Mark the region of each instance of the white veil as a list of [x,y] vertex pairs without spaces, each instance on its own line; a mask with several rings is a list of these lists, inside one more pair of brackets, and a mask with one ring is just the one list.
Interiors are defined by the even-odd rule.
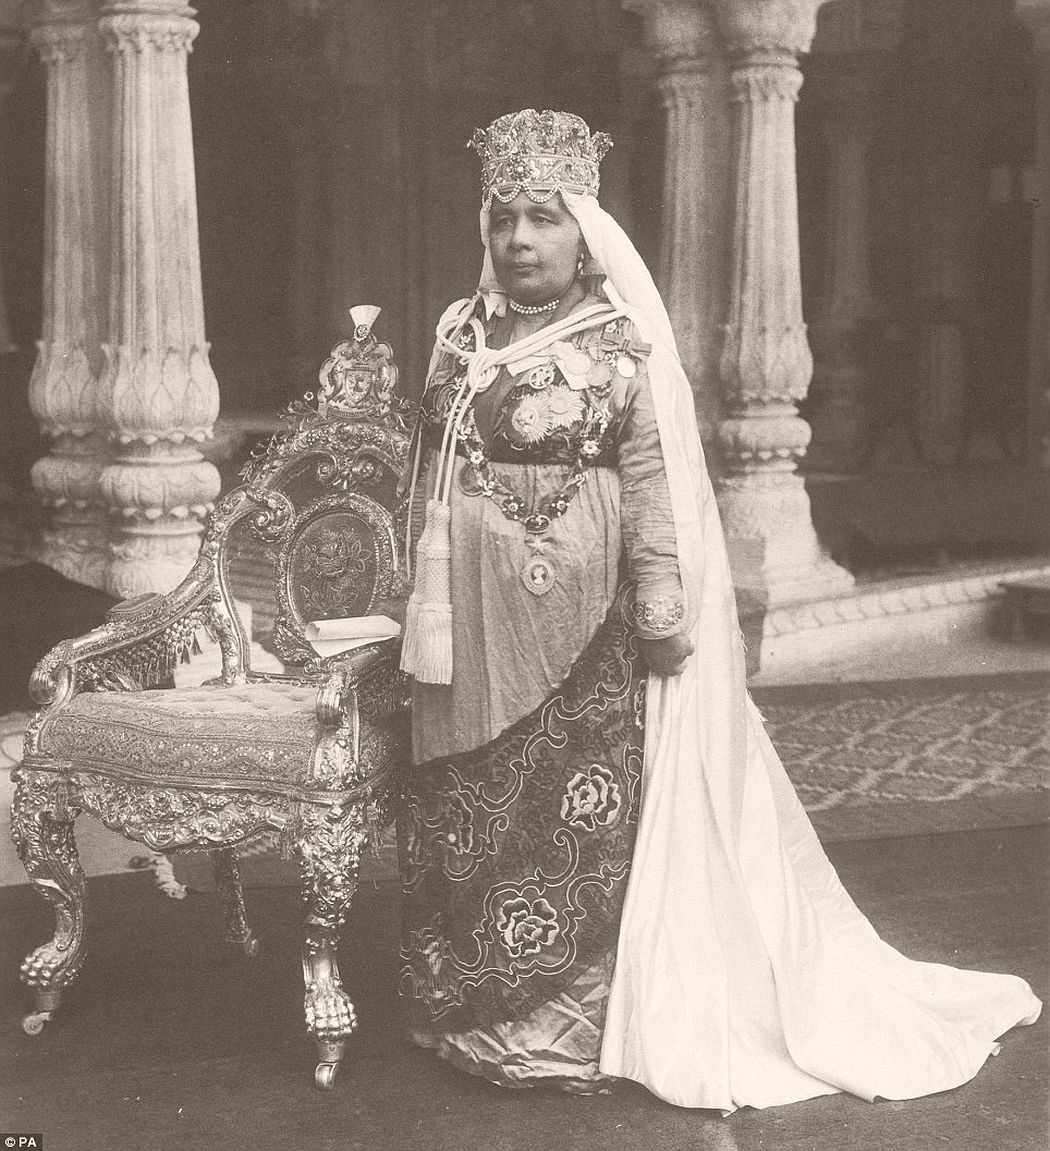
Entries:
[[[1007,1028],[1036,1019],[1040,1006],[1027,984],[1014,976],[982,974],[908,960],[882,941],[846,893],[819,842],[746,691],[743,649],[721,523],[699,440],[692,393],[678,356],[667,312],[647,268],[628,237],[592,195],[562,194],[579,224],[590,253],[602,269],[609,301],[625,309],[653,349],[647,364],[674,517],[678,555],[695,650],[681,677],[649,676],[641,817],[621,925],[601,1056],[602,1071],[639,1081],[673,1104],[730,1111],[741,1105],[769,1106],[845,1089],[863,1097],[907,1098],[951,1088],[973,1077]],[[481,210],[481,233],[487,248],[479,290],[491,308],[498,305],[499,289],[488,253],[487,210]]]

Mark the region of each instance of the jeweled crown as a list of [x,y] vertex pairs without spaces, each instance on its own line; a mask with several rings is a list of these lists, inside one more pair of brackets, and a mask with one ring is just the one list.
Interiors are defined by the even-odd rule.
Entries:
[[543,202],[561,191],[597,196],[599,188],[599,163],[612,146],[612,139],[604,132],[591,133],[585,121],[577,115],[560,111],[526,109],[499,117],[485,129],[477,129],[467,146],[477,150],[482,160],[482,193],[486,203],[493,196],[505,204],[524,191],[534,201]]

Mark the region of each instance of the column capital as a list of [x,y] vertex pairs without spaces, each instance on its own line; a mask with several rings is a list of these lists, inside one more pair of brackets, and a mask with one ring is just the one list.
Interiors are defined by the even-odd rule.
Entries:
[[183,53],[190,51],[199,29],[193,8],[176,0],[112,0],[101,7],[99,27],[107,49],[112,52],[141,54],[147,51],[160,51]]
[[792,102],[796,101],[802,84],[802,73],[796,66],[769,60],[764,51],[758,60],[748,59],[734,69],[730,79],[731,97],[734,101],[751,103],[768,102],[775,100]]
[[1015,0],[1014,14],[1032,32],[1035,51],[1042,54],[1050,53],[1050,0]]
[[661,74],[656,82],[666,109],[677,109],[700,110],[706,100],[710,98],[708,70],[698,63],[688,64],[680,63],[672,69]]
[[94,29],[91,23],[92,15],[88,5],[81,0],[48,0],[39,9],[35,19],[30,23],[30,39],[37,48],[42,61],[46,66],[57,65],[77,59],[85,49],[94,34]]
[[797,56],[808,51],[815,33],[817,12],[825,0],[710,0],[728,50],[735,56]]
[[35,27],[31,33],[31,40],[37,48],[41,60],[45,66],[54,66],[76,60],[86,48],[92,31],[85,25],[70,24],[61,25],[53,24]]
[[640,15],[644,22],[647,45],[663,71],[692,70],[720,52],[721,47],[713,18],[699,0],[623,0],[623,9]]

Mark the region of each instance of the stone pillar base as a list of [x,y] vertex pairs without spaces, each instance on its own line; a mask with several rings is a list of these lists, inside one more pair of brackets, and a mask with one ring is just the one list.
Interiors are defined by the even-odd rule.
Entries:
[[724,477],[719,483],[717,494],[735,586],[746,590],[769,607],[849,593],[854,585],[854,576],[830,558],[819,543],[812,523],[810,501],[801,476],[785,472],[773,475],[756,473]]
[[[100,432],[81,434],[65,431],[53,436],[50,454],[39,459],[33,464],[31,476],[34,488],[47,512],[47,521],[42,532],[38,559],[68,578],[96,589],[102,589],[108,554],[109,525],[107,515],[99,497],[98,479],[105,460],[106,446],[105,435]],[[47,355],[42,350],[40,360],[46,363]],[[44,383],[54,383],[53,375]]]
[[60,508],[51,515],[49,525],[43,530],[38,560],[72,581],[100,590],[105,586],[107,526],[104,515],[88,518],[77,514],[76,508],[67,518]]
[[168,592],[175,588],[192,568],[197,556],[203,522],[220,490],[219,474],[214,465],[203,459],[196,443],[188,439],[179,444],[161,440],[148,446],[140,442],[125,444],[101,476],[100,487],[112,513],[119,518],[105,579],[105,588],[116,596],[127,597],[147,592]]

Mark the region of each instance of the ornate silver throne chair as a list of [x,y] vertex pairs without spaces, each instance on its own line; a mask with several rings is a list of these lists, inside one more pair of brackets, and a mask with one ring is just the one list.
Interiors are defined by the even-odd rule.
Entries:
[[[85,883],[75,844],[74,820],[82,810],[156,851],[210,850],[226,919],[226,939],[253,955],[257,946],[245,917],[236,848],[276,832],[283,852],[299,857],[306,910],[302,946],[306,1025],[318,1045],[317,1085],[329,1087],[357,1021],[335,962],[337,938],[352,899],[362,849],[390,819],[407,711],[406,683],[398,669],[399,641],[388,638],[324,660],[306,639],[306,624],[315,619],[371,615],[402,595],[398,483],[409,449],[395,390],[396,372],[391,353],[370,331],[378,308],[353,309],[355,337],[337,345],[320,371],[320,389],[289,407],[294,426],[252,457],[242,473],[243,483],[220,500],[207,522],[195,567],[169,595],[142,595],[114,606],[101,628],[53,648],[33,672],[31,691],[42,708],[29,723],[13,807],[13,836],[30,881],[56,911],[55,936],[26,957],[20,972],[35,1001],[22,1026],[28,1034],[38,1034],[78,975],[84,955]],[[237,532],[262,542],[272,564],[275,605],[273,641],[286,673],[265,675],[250,668],[250,645],[229,585],[232,541]],[[171,687],[173,668],[193,649],[202,630],[218,642],[222,660],[221,678],[197,687]]]

